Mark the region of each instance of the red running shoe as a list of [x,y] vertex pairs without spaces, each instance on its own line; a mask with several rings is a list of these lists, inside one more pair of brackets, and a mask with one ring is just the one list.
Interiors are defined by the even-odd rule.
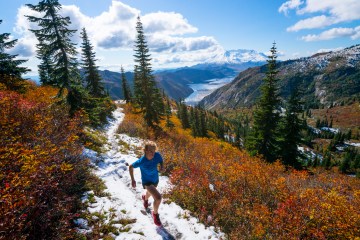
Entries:
[[148,210],[149,204],[148,200],[145,200],[145,195],[142,195],[143,204],[146,210],[147,208]]
[[152,216],[154,220],[155,225],[160,226],[162,225],[160,219],[159,218],[159,214],[155,214],[152,210]]

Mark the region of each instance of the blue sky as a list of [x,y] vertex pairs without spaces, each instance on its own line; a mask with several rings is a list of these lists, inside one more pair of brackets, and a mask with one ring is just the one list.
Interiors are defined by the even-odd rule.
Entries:
[[[127,70],[132,70],[133,62],[133,43],[135,36],[135,27],[136,17],[140,14],[152,56],[154,68],[163,68],[188,66],[203,62],[220,55],[226,50],[239,49],[251,49],[261,52],[267,53],[275,40],[279,53],[279,59],[283,60],[309,56],[320,51],[334,50],[360,43],[360,0],[219,0],[67,0],[58,0],[64,6],[60,14],[71,17],[72,28],[78,29],[85,27],[94,46],[100,69],[119,71],[121,64]],[[23,66],[29,66],[33,71],[29,74],[36,74],[37,61],[35,57],[35,49],[36,39],[27,29],[36,27],[33,23],[29,23],[24,16],[33,14],[23,5],[27,3],[38,4],[36,0],[0,0],[0,15],[3,22],[0,26],[0,32],[8,32],[15,38],[19,40],[17,46],[9,52],[30,60]],[[76,43],[81,43],[78,34],[72,39]]]

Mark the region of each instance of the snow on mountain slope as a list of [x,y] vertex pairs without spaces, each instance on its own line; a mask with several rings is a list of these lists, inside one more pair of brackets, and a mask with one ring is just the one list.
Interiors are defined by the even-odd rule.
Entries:
[[[130,137],[124,134],[116,134],[117,128],[125,116],[120,107],[114,113],[115,120],[109,124],[106,133],[108,140],[107,152],[100,156],[88,149],[83,153],[90,158],[93,163],[97,163],[95,172],[105,183],[107,187],[107,192],[111,194],[111,198],[105,197],[100,198],[96,197],[96,202],[91,204],[88,210],[91,212],[101,211],[110,212],[115,210],[116,218],[121,219],[121,218],[132,219],[134,223],[127,225],[131,229],[127,232],[120,232],[119,236],[112,235],[116,240],[143,239],[222,239],[224,235],[216,232],[214,227],[206,227],[198,222],[196,218],[190,216],[188,211],[181,208],[174,203],[167,204],[163,202],[160,206],[159,210],[160,218],[163,224],[163,227],[157,227],[149,215],[142,214],[143,206],[141,196],[144,190],[142,189],[140,171],[139,169],[135,169],[134,174],[138,185],[134,190],[131,186],[131,183],[127,165],[132,163],[137,159],[135,150],[142,146],[143,140]],[[169,183],[168,178],[161,175],[158,189],[162,192],[169,187]],[[78,230],[81,232],[92,231],[82,219],[83,227]],[[120,140],[127,143],[129,147],[126,150],[118,144]],[[115,225],[120,229],[124,227],[120,224]],[[151,208],[153,200],[150,197]],[[166,164],[166,158],[163,163]]]
[[250,62],[265,62],[267,58],[267,56],[263,53],[258,52],[254,50],[240,49],[236,50],[228,50],[221,54],[217,54],[216,56],[211,59],[209,59],[208,63],[227,64],[238,64]]
[[313,71],[314,68],[319,71],[327,68],[333,61],[336,65],[334,67],[344,66],[349,67],[355,67],[359,65],[360,59],[360,44],[336,51],[319,53],[309,57],[297,59],[291,68],[301,71]]

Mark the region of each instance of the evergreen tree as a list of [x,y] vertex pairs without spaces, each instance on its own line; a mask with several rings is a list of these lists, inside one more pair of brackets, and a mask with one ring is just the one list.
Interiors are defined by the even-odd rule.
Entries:
[[192,106],[190,109],[190,124],[192,132],[192,134],[195,138],[196,137],[200,136],[199,131],[199,118],[198,113]]
[[340,165],[339,169],[342,173],[346,173],[350,168],[350,163],[353,158],[354,158],[355,154],[354,155],[352,151],[347,151],[345,154],[345,155]]
[[84,101],[82,106],[85,110],[89,118],[90,123],[93,127],[97,127],[108,122],[108,117],[112,117],[112,112],[115,108],[115,106],[110,98],[109,94],[105,91],[104,84],[98,71],[98,67],[96,65],[96,59],[94,49],[89,39],[85,28],[83,28],[81,33],[82,43],[81,47],[82,51],[81,53],[82,57],[82,67],[84,71],[85,76],[84,81],[88,94],[84,95]]
[[54,64],[51,57],[49,49],[49,47],[45,44],[41,42],[39,44],[40,48],[37,49],[37,56],[40,60],[41,61],[39,65],[38,66],[38,71],[40,79],[41,84],[44,85],[56,85],[54,81],[55,77],[53,75],[52,77],[54,70]]
[[70,113],[72,114],[83,106],[85,92],[81,84],[80,75],[77,67],[76,52],[75,44],[71,42],[70,37],[78,30],[70,30],[68,27],[71,22],[69,17],[62,17],[59,13],[62,5],[56,0],[42,0],[37,5],[29,4],[25,4],[32,10],[44,14],[42,17],[28,16],[27,17],[30,22],[38,23],[39,29],[31,29],[37,38],[39,42],[37,45],[38,51],[38,55],[43,56],[48,56],[53,64],[53,69],[47,69],[53,79],[50,82],[55,86],[60,87],[59,97],[62,96],[63,89],[67,89],[67,101],[70,106]]
[[204,109],[199,108],[200,114],[200,128],[199,126],[200,135],[201,137],[205,137],[209,136],[207,134],[207,126],[206,121],[207,123],[206,117],[206,113]]
[[[10,49],[14,47],[17,41],[16,39],[8,41],[10,36],[10,33],[2,33],[0,36],[0,84],[4,84],[8,88],[11,90],[19,90],[23,81],[21,75],[29,71],[27,68],[18,66],[21,65],[28,60],[21,60],[15,59],[18,55],[11,55],[5,52],[6,49]],[[0,20],[0,24],[3,22]]]
[[241,143],[241,139],[242,127],[241,121],[240,119],[236,121],[235,126],[235,145],[239,147]]
[[181,122],[183,129],[190,128],[190,122],[188,110],[187,106],[183,101],[180,101],[179,105],[178,103],[178,116]]
[[279,110],[278,112],[280,102],[278,94],[278,89],[276,76],[278,72],[276,69],[276,65],[277,51],[274,43],[271,49],[271,54],[267,62],[268,69],[261,90],[262,95],[257,104],[257,107],[254,113],[254,123],[252,132],[247,141],[247,148],[252,155],[261,154],[267,161],[272,162],[277,159],[278,147],[277,137],[278,138]]
[[318,167],[319,165],[319,161],[320,161],[318,156],[316,153],[314,160],[312,164],[313,167]]
[[321,166],[328,170],[330,169],[332,164],[331,163],[331,157],[332,159],[331,152],[329,150],[325,150],[324,156],[321,163]]
[[225,135],[225,122],[223,118],[222,117],[218,117],[217,121],[216,122],[216,128],[215,132],[218,138],[223,139],[224,139]]
[[347,133],[345,138],[348,140],[351,140],[352,135],[352,131],[350,128]]
[[175,125],[170,119],[172,114],[171,109],[170,101],[169,98],[166,98],[166,107],[165,111],[166,121],[166,125],[165,125],[166,127],[171,129],[175,127]]
[[302,120],[298,116],[302,111],[302,105],[300,101],[300,93],[296,85],[293,90],[287,105],[286,110],[286,114],[283,120],[281,128],[280,154],[282,160],[285,165],[291,166],[297,169],[301,169],[301,164],[299,161],[299,157],[302,157],[301,153],[298,149],[298,146],[302,141],[301,131],[305,128]]
[[85,81],[86,87],[89,92],[91,96],[97,97],[101,97],[105,96],[104,85],[98,71],[98,68],[95,63],[96,62],[95,55],[92,44],[91,44],[89,39],[85,28],[83,28],[81,33],[82,43],[82,68],[84,69],[85,75]]
[[121,80],[123,92],[124,98],[127,101],[125,102],[130,102],[132,98],[132,94],[131,93],[130,88],[127,81],[123,67],[121,65]]
[[150,62],[151,60],[141,21],[140,22],[140,17],[138,17],[136,26],[137,36],[135,43],[134,55],[136,64],[134,68],[134,89],[135,99],[141,110],[144,116],[145,121],[148,126],[153,127],[157,126],[164,115],[164,104],[159,90],[156,85],[155,79],[152,73],[151,63]]

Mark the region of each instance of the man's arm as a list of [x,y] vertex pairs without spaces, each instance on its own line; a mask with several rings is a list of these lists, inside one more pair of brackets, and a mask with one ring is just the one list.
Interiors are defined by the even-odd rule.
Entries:
[[164,161],[160,162],[160,169],[159,169],[161,173],[163,170],[163,162]]
[[133,169],[134,169],[132,165],[130,165],[129,168],[129,172],[130,174],[132,187],[135,188],[136,186],[136,182],[134,178]]

